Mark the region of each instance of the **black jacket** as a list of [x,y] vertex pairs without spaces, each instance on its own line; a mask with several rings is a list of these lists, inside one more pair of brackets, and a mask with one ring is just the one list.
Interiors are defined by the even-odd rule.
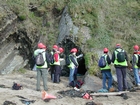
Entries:
[[[70,59],[74,64],[76,66],[80,65],[78,64],[79,63],[75,61],[75,57],[77,56],[75,56],[72,54],[70,54]],[[77,59],[78,58],[76,58],[76,59]]]

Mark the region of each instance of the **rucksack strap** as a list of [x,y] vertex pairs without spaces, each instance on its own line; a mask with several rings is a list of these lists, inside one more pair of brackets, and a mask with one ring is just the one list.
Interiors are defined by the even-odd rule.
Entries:
[[121,48],[118,48],[122,50],[120,51],[118,51],[117,49],[114,51],[119,52],[123,52],[125,51]]

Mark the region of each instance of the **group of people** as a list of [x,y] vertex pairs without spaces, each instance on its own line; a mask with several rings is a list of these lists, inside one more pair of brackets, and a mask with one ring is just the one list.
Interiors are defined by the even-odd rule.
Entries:
[[[42,43],[38,43],[38,44],[37,48],[38,47],[34,52],[34,58],[36,58],[39,53],[42,53],[43,57],[44,58],[46,62],[41,66],[37,66],[36,64],[37,74],[37,79],[36,90],[39,91],[40,91],[40,81],[42,76],[44,90],[46,91],[48,90],[47,83],[47,79],[48,71],[50,71],[51,77],[52,82],[54,83],[58,83],[60,82],[61,68],[61,60],[65,60],[60,58],[60,53],[61,55],[64,51],[64,49],[63,48],[56,45],[53,45],[52,50],[53,51],[49,52],[47,51],[47,47]],[[80,56],[76,56],[77,50],[77,48],[72,48],[70,51],[69,60],[70,58],[70,64],[68,66],[70,70],[69,77],[69,84],[72,80],[73,81],[77,79],[77,70],[79,63],[78,65],[77,58]],[[53,58],[53,62],[52,60]]]
[[[128,89],[126,77],[127,70],[129,67],[128,57],[126,51],[122,48],[120,44],[116,44],[115,50],[113,51],[112,55],[112,59],[109,57],[108,52],[108,48],[104,48],[103,53],[102,57],[103,55],[105,58],[106,63],[105,67],[100,67],[100,68],[102,75],[102,88],[108,90],[109,92],[112,87],[113,77],[112,79],[111,66],[110,68],[111,63],[113,63],[115,68],[117,79],[118,87],[118,91],[124,91]],[[138,65],[137,67],[139,52],[139,47],[140,46],[136,45],[132,48],[134,48],[134,51],[131,62],[132,65],[130,70],[133,70],[135,80],[135,84],[138,86],[140,86],[139,69]],[[106,88],[106,86],[106,79],[108,79],[108,83]]]

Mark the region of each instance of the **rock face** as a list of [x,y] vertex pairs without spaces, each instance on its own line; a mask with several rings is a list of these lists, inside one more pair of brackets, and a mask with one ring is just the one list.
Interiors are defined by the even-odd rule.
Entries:
[[18,28],[18,25],[21,23],[18,21],[18,17],[5,5],[1,5],[0,12],[1,16],[0,17],[1,24],[0,25],[0,74],[5,74],[9,73],[14,70],[17,70],[26,66],[29,62],[31,58],[32,57],[28,57],[32,55],[31,53],[33,49],[34,46],[31,46],[35,43],[37,34],[35,35],[34,33],[36,32],[32,29],[29,33],[25,28],[22,29]]
[[[46,36],[40,35],[39,30],[31,21],[30,19],[27,19],[23,21],[21,21],[17,15],[13,12],[12,11],[7,5],[4,4],[0,6],[1,7],[0,10],[0,19],[1,24],[0,25],[0,54],[1,52],[0,59],[0,74],[6,74],[11,72],[14,70],[18,70],[21,68],[27,67],[28,69],[32,69],[33,65],[34,65],[33,58],[33,52],[36,48],[37,43],[40,41],[45,41],[47,38],[47,34]],[[77,28],[79,27],[74,26],[71,18],[68,13],[67,9],[69,8],[65,7],[64,11],[62,13],[58,29],[59,29],[59,33],[57,38],[56,43],[63,47],[65,50],[64,55],[67,54],[69,54],[70,49],[74,47],[78,48],[79,54],[82,53],[80,46],[76,46],[75,41],[76,35],[79,29]],[[69,35],[72,33],[72,36]]]
[[22,67],[23,63],[24,63],[23,58],[18,55],[19,51],[14,49],[19,47],[18,43],[17,45],[15,41],[16,35],[15,37],[16,29],[16,22],[17,16],[5,6],[2,6],[2,8],[0,8],[0,12],[1,12],[0,14],[4,14],[5,15],[1,16],[1,22],[2,22],[0,26],[0,55],[1,53],[0,58],[0,70],[1,74],[5,74],[7,71],[7,73],[13,70],[14,69],[20,69],[18,68]]
[[[69,14],[68,13],[68,8],[67,5],[64,9],[64,11],[63,11],[61,19],[59,23],[59,33],[58,37],[57,42],[58,43],[62,42],[64,39],[64,38],[69,37],[70,34],[72,34],[73,38],[77,36],[75,36],[78,32],[78,27],[77,27],[74,25],[72,20]],[[72,38],[71,40],[73,41]]]

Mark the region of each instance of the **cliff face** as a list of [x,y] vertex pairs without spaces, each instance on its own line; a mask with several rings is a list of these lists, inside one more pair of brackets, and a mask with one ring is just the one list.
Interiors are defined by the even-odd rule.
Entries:
[[29,24],[27,26],[23,26],[23,28],[19,28],[19,24],[21,24],[19,20],[18,19],[17,15],[10,10],[7,5],[1,4],[0,9],[0,15],[1,13],[0,20],[0,55],[0,72],[1,74],[5,74],[10,72],[14,70],[18,70],[18,69],[22,68],[28,64],[30,60],[32,55],[33,48],[34,43],[36,43],[37,36],[36,32],[37,33],[35,29]]
[[[52,41],[47,38],[52,36],[48,33],[50,32],[46,32],[46,35],[40,33],[40,28],[34,23],[33,23],[31,19],[27,18],[25,19],[27,20],[21,20],[21,18],[6,5],[1,3],[0,14],[2,14],[0,18],[1,23],[0,26],[0,74],[6,74],[11,72],[14,70],[18,70],[25,67],[31,70],[34,64],[33,59],[33,52],[36,48],[36,46],[38,42],[43,42],[45,45],[46,43],[49,50],[49,45]],[[82,53],[80,46],[77,46],[75,43],[78,41],[76,35],[78,32],[78,27],[74,26],[74,25],[71,18],[68,13],[68,8],[66,7],[65,6],[64,10],[60,16],[61,16],[58,28],[54,28],[55,31],[59,30],[59,34],[55,36],[56,38],[56,43],[54,40],[53,44],[55,43],[64,48],[65,50],[64,54],[69,54],[70,49],[74,47],[78,48],[79,52],[79,54]],[[43,24],[45,24],[47,16],[43,15],[42,18]],[[53,27],[50,26],[48,30],[46,27],[42,27],[42,28],[46,28],[45,31],[51,30]],[[81,30],[84,31],[84,29]],[[64,67],[63,67],[64,69],[66,68]],[[29,9],[28,12],[30,11]]]

